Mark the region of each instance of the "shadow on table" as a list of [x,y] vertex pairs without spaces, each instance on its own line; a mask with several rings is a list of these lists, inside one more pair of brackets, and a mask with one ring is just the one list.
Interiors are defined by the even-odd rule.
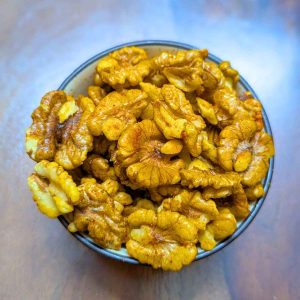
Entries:
[[[107,258],[90,252],[89,264],[85,271],[86,280],[88,280],[92,288],[96,287],[102,290],[101,295],[106,294],[114,299],[134,299],[137,297],[140,299],[193,299],[197,298],[214,299],[218,298],[223,299],[230,299],[229,294],[226,294],[227,288],[221,289],[220,287],[225,284],[223,269],[222,253],[216,254],[201,261],[195,262],[189,266],[184,268],[179,272],[164,272],[161,270],[155,270],[147,266],[132,265]],[[221,295],[218,294],[220,290],[223,290]]]

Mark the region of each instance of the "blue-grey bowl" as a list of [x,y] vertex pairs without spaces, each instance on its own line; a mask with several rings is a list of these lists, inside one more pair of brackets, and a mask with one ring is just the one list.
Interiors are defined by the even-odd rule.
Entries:
[[[151,56],[163,50],[175,51],[181,49],[195,49],[200,48],[193,46],[177,42],[156,40],[146,40],[144,41],[140,41],[132,42],[116,46],[93,56],[73,71],[63,82],[58,89],[63,90],[75,96],[86,93],[86,89],[93,81],[94,71],[98,60],[106,56],[111,52],[124,47],[131,46],[137,46],[146,49]],[[209,251],[204,251],[199,248],[195,261],[202,259],[219,251],[229,244],[243,233],[258,213],[264,202],[271,184],[272,177],[274,166],[274,158],[270,158],[270,166],[266,177],[263,182],[265,193],[265,195],[256,202],[251,208],[251,212],[246,219],[239,223],[237,230],[229,237],[221,242],[213,249]],[[118,251],[104,248],[95,243],[91,238],[84,234],[78,232],[76,233],[70,233],[85,245],[93,250],[106,256],[117,260],[133,264],[141,264],[140,262],[128,255],[125,247]],[[254,91],[244,78],[240,76],[239,88],[243,91],[250,91],[255,98],[259,99]],[[272,136],[272,133],[269,121],[265,111],[263,108],[263,115],[265,130],[268,134]],[[208,59],[219,64],[222,60],[209,52]],[[68,219],[64,216],[60,216],[58,219],[64,226],[66,229],[69,223]]]

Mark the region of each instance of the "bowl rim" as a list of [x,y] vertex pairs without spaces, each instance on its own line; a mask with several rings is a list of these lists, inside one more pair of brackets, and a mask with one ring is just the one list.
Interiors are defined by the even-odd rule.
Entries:
[[[179,42],[163,40],[143,40],[139,41],[135,41],[118,45],[101,52],[93,56],[78,67],[62,82],[58,89],[59,90],[64,90],[69,83],[83,70],[91,64],[112,52],[121,48],[131,46],[167,46],[185,50],[200,49],[199,47]],[[239,236],[241,235],[254,219],[263,205],[271,185],[274,168],[274,156],[269,161],[269,169],[263,183],[265,194],[263,197],[258,200],[248,216],[239,226],[233,234],[222,242],[218,243],[216,247],[209,251],[204,251],[197,254],[193,262],[197,261],[216,253],[235,240]],[[119,261],[125,262],[138,265],[144,265],[137,260],[131,257],[122,254],[115,250],[103,248],[89,239],[79,232],[73,233],[67,231],[71,234],[78,240],[88,247],[96,252]],[[273,138],[273,136],[269,120],[262,104],[262,111],[265,131]],[[256,93],[245,79],[241,75],[239,82],[246,90],[251,92],[256,99],[259,99]],[[66,229],[69,223],[64,216],[59,216],[58,219]],[[220,63],[222,60],[209,52],[208,58],[215,62]]]

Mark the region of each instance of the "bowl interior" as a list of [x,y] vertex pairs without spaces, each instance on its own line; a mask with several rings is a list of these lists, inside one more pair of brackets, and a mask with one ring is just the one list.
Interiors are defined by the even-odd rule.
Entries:
[[[74,71],[62,84],[59,88],[69,94],[76,96],[80,94],[86,94],[87,88],[89,85],[93,84],[93,79],[95,68],[99,59],[105,56],[109,53],[125,46],[136,45],[145,49],[148,53],[150,57],[155,55],[164,50],[174,52],[183,49],[194,49],[197,47],[173,42],[155,41],[146,41],[144,42],[137,42],[119,46],[100,53],[87,61]],[[238,227],[232,236],[221,242],[211,251],[205,251],[199,248],[196,260],[206,257],[220,250],[232,241],[243,232],[253,219],[262,205],[270,185],[274,163],[273,158],[270,161],[270,167],[267,175],[264,181],[265,196],[260,199],[250,207],[251,212],[247,218],[241,222],[238,223]],[[139,262],[128,255],[126,248],[123,248],[118,251],[104,248],[98,245],[87,235],[80,233],[72,233],[76,238],[95,251],[118,260],[125,261],[130,263],[139,264]],[[254,97],[258,98],[255,93],[246,81],[241,77],[238,86],[238,91],[241,95],[245,91],[251,91]],[[265,127],[265,131],[272,135],[271,128],[265,111],[263,109],[263,114]],[[210,53],[207,60],[219,63],[221,60]],[[60,216],[59,219],[66,228],[68,224],[68,219],[64,216]]]

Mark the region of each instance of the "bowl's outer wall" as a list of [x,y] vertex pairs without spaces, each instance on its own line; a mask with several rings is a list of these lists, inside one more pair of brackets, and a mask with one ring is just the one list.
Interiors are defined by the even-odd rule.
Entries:
[[[146,40],[148,41],[140,41],[123,44],[109,49],[94,56],[80,66],[65,79],[58,89],[63,90],[70,94],[77,95],[85,92],[88,85],[92,82],[93,72],[98,60],[109,54],[111,52],[127,46],[137,46],[145,48],[151,55],[163,50],[175,51],[181,49],[187,50],[192,49],[200,49],[197,47],[177,42],[167,41]],[[236,239],[249,225],[253,220],[262,206],[266,198],[271,182],[274,166],[274,158],[270,158],[270,166],[266,177],[263,182],[265,194],[262,198],[258,200],[248,216],[238,227],[236,231],[228,238],[220,243],[213,249],[209,251],[200,251],[194,260],[199,260],[211,255],[219,251]],[[103,248],[95,243],[90,238],[78,232],[71,234],[88,247],[101,254],[114,259],[133,264],[140,264],[137,260],[129,256],[126,252],[121,250],[119,251]],[[259,99],[257,95],[244,78],[241,75],[239,85],[244,89],[251,92],[255,98]],[[264,109],[263,110],[263,116],[265,128],[265,131],[272,136],[273,136],[268,118]],[[209,53],[208,59],[218,63],[222,61],[214,55]],[[59,216],[59,220],[67,229],[68,221],[64,216]]]

